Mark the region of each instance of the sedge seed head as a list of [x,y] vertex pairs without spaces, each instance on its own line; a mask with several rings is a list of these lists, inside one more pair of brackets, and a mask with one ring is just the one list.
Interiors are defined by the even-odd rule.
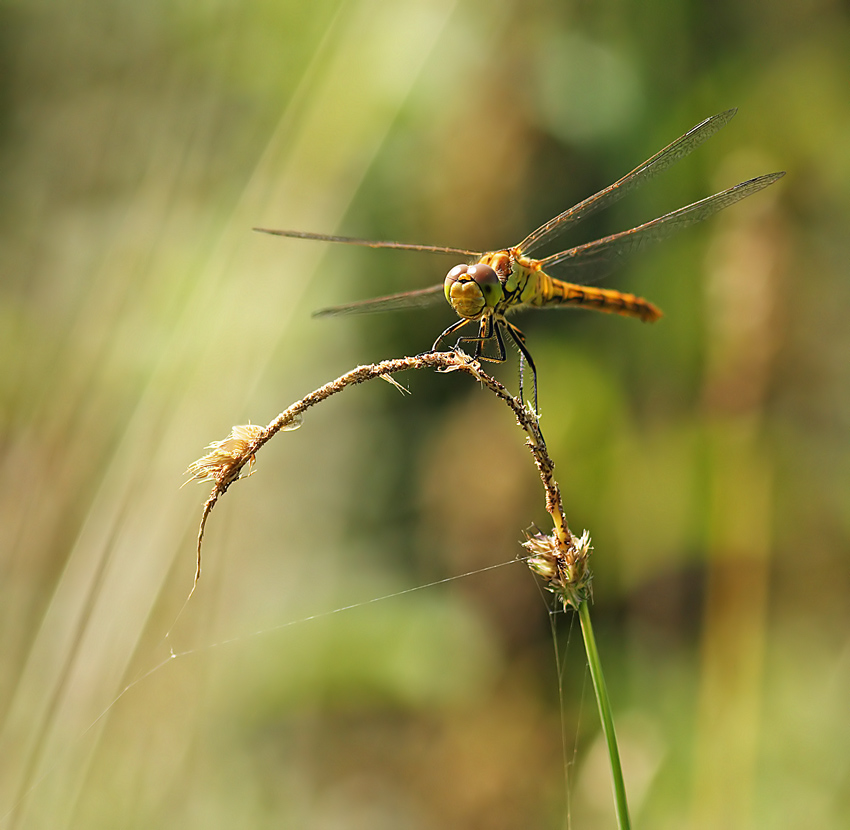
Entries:
[[531,553],[526,562],[530,569],[544,580],[546,588],[557,595],[565,606],[570,606],[577,609],[581,603],[589,599],[591,592],[591,575],[588,565],[589,554],[592,549],[589,535],[586,530],[580,538],[570,534],[567,543],[561,542],[555,533],[549,535],[539,532],[527,534],[527,541],[522,545]]
[[229,436],[223,440],[213,442],[206,447],[211,452],[189,465],[185,474],[190,476],[189,481],[203,482],[207,481],[224,482],[233,475],[234,471],[248,465],[250,474],[253,467],[254,455],[246,456],[249,447],[265,431],[265,427],[249,424],[233,426]]

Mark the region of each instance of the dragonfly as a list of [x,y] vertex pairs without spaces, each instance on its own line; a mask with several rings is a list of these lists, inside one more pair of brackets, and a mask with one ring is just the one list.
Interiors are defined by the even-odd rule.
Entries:
[[445,298],[460,318],[441,332],[430,351],[435,351],[454,334],[472,324],[477,324],[477,334],[459,337],[453,348],[474,344],[473,358],[502,363],[506,358],[505,341],[514,343],[520,354],[519,398],[523,401],[523,362],[527,363],[533,378],[533,406],[537,412],[537,370],[523,333],[506,316],[525,309],[556,307],[582,307],[651,322],[658,320],[663,314],[654,304],[634,294],[567,281],[561,278],[610,270],[619,260],[688,226],[701,221],[778,181],[785,171],[756,177],[635,227],[540,258],[533,258],[579,221],[613,204],[693,151],[730,121],[737,111],[734,107],[704,120],[611,185],[589,197],[540,226],[516,246],[482,253],[460,248],[364,239],[301,231],[258,228],[253,230],[280,236],[372,247],[455,255],[468,260],[450,269],[442,284],[317,310],[314,317],[387,311],[433,305]]

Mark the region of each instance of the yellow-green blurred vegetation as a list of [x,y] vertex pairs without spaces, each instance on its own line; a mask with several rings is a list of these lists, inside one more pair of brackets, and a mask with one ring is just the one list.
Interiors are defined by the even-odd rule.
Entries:
[[[464,375],[408,374],[409,397],[382,382],[351,389],[309,412],[300,431],[281,434],[259,456],[255,475],[233,487],[211,515],[199,588],[175,623],[194,576],[194,538],[207,486],[180,488],[182,470],[235,423],[264,423],[310,390],[360,363],[421,352],[454,317],[450,309],[314,321],[313,308],[436,283],[455,262],[444,256],[353,248],[253,234],[256,225],[484,249],[514,244],[537,225],[620,176],[708,115],[737,105],[737,118],[690,157],[609,211],[585,221],[569,245],[623,229],[755,175],[786,169],[782,182],[633,259],[604,283],[651,298],[666,314],[655,326],[591,312],[544,312],[519,319],[539,367],[542,421],[573,530],[590,529],[594,543],[594,619],[617,722],[634,823],[642,828],[843,828],[850,819],[850,10],[836,1],[324,0],[158,2],[5,2],[0,5],[0,450],[0,828],[562,828],[612,828],[611,786],[577,627],[559,615],[557,645],[564,657],[562,699],[546,603],[524,565],[511,564],[377,602],[368,601],[513,560],[531,523],[548,529],[537,473],[507,410]],[[492,371],[516,390],[516,357]]]

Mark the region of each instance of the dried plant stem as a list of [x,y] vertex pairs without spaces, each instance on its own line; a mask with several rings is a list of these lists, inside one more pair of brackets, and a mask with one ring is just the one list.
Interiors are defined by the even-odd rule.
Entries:
[[524,546],[531,552],[526,561],[530,568],[544,579],[546,587],[555,594],[563,605],[578,609],[592,679],[608,748],[613,780],[615,805],[620,829],[630,826],[623,779],[610,705],[588,610],[592,582],[587,560],[591,549],[588,533],[576,538],[569,529],[558,485],[554,477],[554,463],[548,453],[540,427],[538,413],[508,392],[502,384],[484,372],[477,361],[460,351],[427,353],[413,357],[390,360],[359,367],[320,387],[286,409],[265,427],[251,425],[234,427],[229,438],[210,444],[211,452],[191,465],[188,470],[193,480],[215,482],[212,491],[204,506],[197,539],[197,563],[191,597],[201,575],[201,550],[207,521],[218,500],[255,460],[256,453],[278,432],[299,426],[305,411],[348,387],[376,378],[391,379],[392,375],[402,371],[428,368],[443,372],[460,371],[469,374],[509,407],[527,436],[526,443],[537,466],[546,495],[546,508],[553,520],[553,533],[530,533]]
[[194,480],[215,482],[212,491],[204,506],[197,541],[196,585],[201,572],[201,549],[207,521],[214,506],[234,481],[242,477],[244,468],[253,465],[256,454],[278,432],[298,426],[305,411],[348,387],[379,377],[385,378],[402,371],[429,368],[444,372],[462,371],[471,375],[503,401],[514,413],[519,424],[528,435],[527,443],[540,473],[546,494],[546,509],[552,516],[558,541],[569,546],[571,538],[559,491],[553,475],[554,464],[548,455],[536,414],[509,393],[503,385],[482,371],[478,362],[461,352],[436,352],[360,366],[315,390],[283,411],[265,427],[251,426],[235,427],[229,438],[209,445],[214,451],[191,465],[188,471]]

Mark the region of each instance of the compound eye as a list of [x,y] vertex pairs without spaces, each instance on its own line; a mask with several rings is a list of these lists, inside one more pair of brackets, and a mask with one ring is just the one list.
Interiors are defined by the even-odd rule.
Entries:
[[[477,283],[486,297],[494,296],[501,294],[501,284],[499,280],[497,272],[489,265],[483,263],[479,263],[468,267],[467,272],[470,277]],[[488,305],[495,305],[495,302],[492,303],[488,302]]]
[[454,282],[461,278],[465,274],[469,271],[470,266],[463,264],[459,264],[451,269],[447,274],[446,281],[450,280]]
[[480,290],[482,298],[486,307],[491,309],[495,307],[499,301],[503,298],[503,287],[496,271],[489,265],[483,263],[479,263],[469,267],[467,273],[478,287]]
[[477,319],[489,309],[493,309],[503,297],[502,285],[495,270],[487,264],[478,263],[473,265],[457,265],[447,274],[444,284],[445,296],[458,315],[465,319]]

